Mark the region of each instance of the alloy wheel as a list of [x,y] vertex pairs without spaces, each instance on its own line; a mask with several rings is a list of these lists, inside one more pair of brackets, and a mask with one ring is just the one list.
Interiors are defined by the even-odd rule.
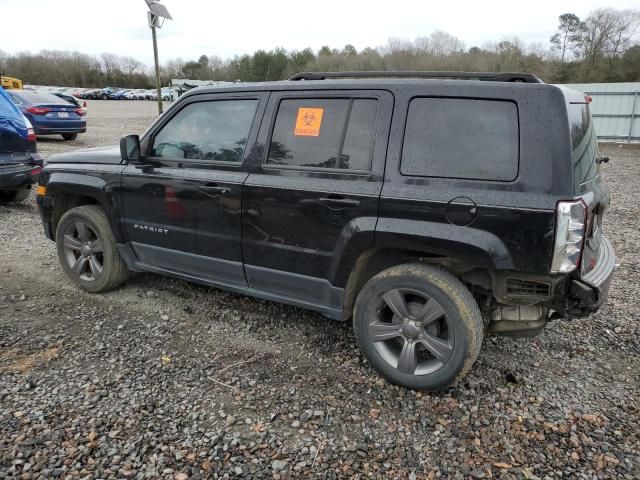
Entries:
[[443,308],[436,300],[425,293],[417,290],[399,288],[388,291],[379,297],[380,303],[373,318],[368,321],[368,336],[373,345],[384,361],[404,374],[415,375],[427,375],[443,367],[449,360],[454,349],[455,339],[451,321]]
[[94,281],[98,279],[102,273],[103,269],[103,245],[101,240],[91,226],[80,220],[76,220],[68,225],[64,233],[63,245],[64,255],[72,272],[81,279],[87,281]]

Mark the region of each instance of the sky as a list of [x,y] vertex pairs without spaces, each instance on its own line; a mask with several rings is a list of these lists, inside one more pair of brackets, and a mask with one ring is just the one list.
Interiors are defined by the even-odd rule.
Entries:
[[[196,59],[201,55],[216,55],[224,59],[261,49],[268,50],[279,47],[290,50],[310,47],[317,51],[324,44],[336,49],[352,43],[358,50],[385,45],[390,37],[413,39],[441,29],[465,41],[466,48],[507,37],[518,36],[525,42],[546,42],[556,29],[560,13],[572,12],[584,19],[592,9],[608,7],[619,9],[640,7],[638,0],[581,0],[577,1],[539,0],[531,2],[488,0],[460,1],[396,0],[389,2],[348,0],[162,0],[173,17],[157,32],[161,63],[173,58]],[[43,49],[79,51],[96,55],[105,52],[131,56],[149,65],[153,62],[151,37],[146,18],[147,4],[142,0],[0,0],[0,49],[10,53],[21,51],[37,52]]]

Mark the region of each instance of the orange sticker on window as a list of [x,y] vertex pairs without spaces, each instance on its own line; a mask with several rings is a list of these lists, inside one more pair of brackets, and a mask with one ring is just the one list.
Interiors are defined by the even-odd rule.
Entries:
[[298,109],[298,114],[295,126],[294,135],[299,136],[319,136],[324,108],[314,108],[302,107]]

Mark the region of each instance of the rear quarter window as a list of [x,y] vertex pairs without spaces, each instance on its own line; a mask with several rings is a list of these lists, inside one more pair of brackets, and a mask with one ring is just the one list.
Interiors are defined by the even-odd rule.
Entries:
[[519,140],[518,112],[516,104],[509,101],[450,98],[414,98],[409,104],[401,162],[401,171],[402,175],[502,181],[513,181],[518,175]]
[[599,167],[595,160],[598,154],[597,138],[593,126],[588,104],[584,103],[572,103],[568,105],[568,113],[571,132],[573,165],[574,173],[575,193],[579,195],[582,191],[582,186],[597,176],[599,172]]

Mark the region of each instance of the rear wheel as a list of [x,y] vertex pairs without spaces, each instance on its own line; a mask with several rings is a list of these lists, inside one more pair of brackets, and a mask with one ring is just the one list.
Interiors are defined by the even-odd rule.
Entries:
[[89,292],[96,293],[111,290],[125,281],[128,276],[128,268],[118,252],[117,245],[104,211],[95,205],[86,205],[71,209],[62,216],[56,231],[56,242],[59,260],[65,272],[73,282],[81,288]]
[[371,278],[358,295],[354,315],[354,329],[358,345],[369,362],[376,370],[393,383],[417,390],[436,391],[441,390],[456,382],[471,368],[480,350],[483,332],[482,318],[476,302],[467,288],[457,279],[443,270],[430,266],[418,264],[407,264],[388,269]]
[[109,98],[107,94],[104,94],[101,96],[102,100],[108,100],[108,98]]
[[62,136],[65,141],[77,140],[78,134],[76,133],[63,133]]
[[17,190],[0,191],[0,200],[4,202],[20,202],[26,200],[30,196],[31,190],[28,186]]

